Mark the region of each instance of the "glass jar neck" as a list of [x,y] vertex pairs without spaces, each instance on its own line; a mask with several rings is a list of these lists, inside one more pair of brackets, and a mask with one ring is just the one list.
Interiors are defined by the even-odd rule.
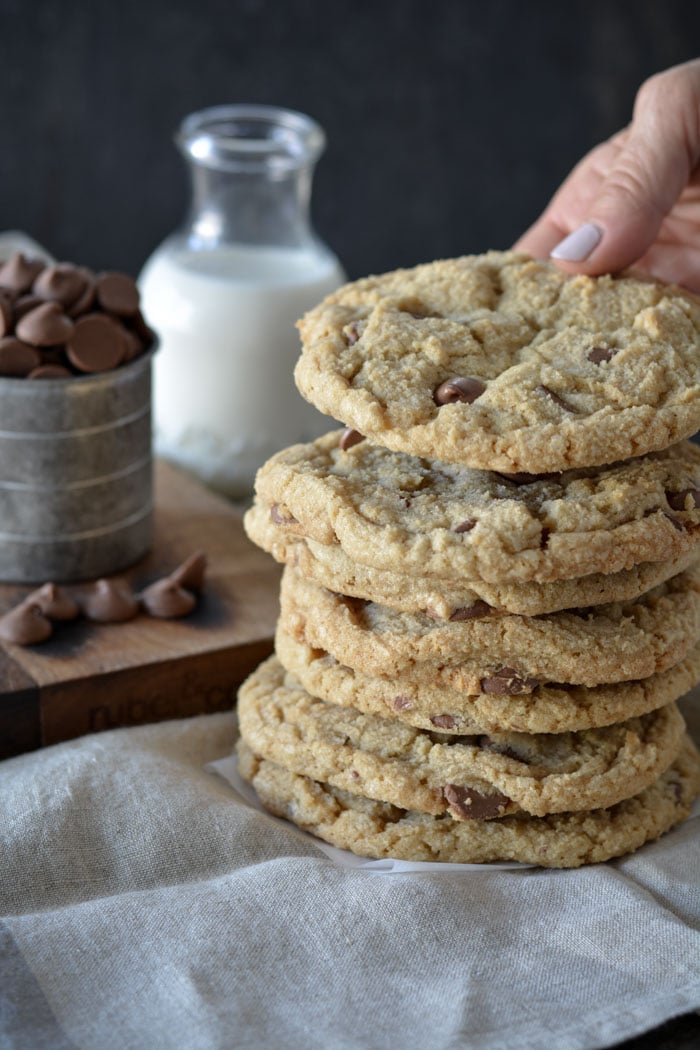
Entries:
[[225,106],[202,111],[186,118],[175,140],[189,165],[192,185],[192,202],[185,233],[189,246],[195,249],[211,249],[230,244],[257,245],[302,248],[310,246],[314,240],[309,211],[314,166],[324,146],[323,132],[315,122],[302,114],[266,106]]

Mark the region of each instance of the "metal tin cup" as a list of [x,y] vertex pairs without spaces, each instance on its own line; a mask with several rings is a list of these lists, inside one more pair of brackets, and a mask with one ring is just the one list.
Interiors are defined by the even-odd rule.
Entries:
[[151,398],[152,350],[128,364],[112,371],[78,377],[41,380],[0,378],[0,579],[7,582],[35,583],[53,580],[65,582],[101,576],[128,567],[148,551],[151,540],[152,492]]

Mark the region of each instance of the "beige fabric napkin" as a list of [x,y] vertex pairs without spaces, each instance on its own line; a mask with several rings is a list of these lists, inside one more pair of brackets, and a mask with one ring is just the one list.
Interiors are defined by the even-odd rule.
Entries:
[[239,802],[226,782],[203,767],[230,753],[236,731],[233,716],[216,715],[88,737],[0,764],[0,1046],[31,1050],[146,1048],[274,1050],[459,1050],[522,1050],[603,1048],[700,1006],[700,816],[628,859],[574,871],[488,870],[458,874],[386,874],[340,868],[308,841],[273,819]]

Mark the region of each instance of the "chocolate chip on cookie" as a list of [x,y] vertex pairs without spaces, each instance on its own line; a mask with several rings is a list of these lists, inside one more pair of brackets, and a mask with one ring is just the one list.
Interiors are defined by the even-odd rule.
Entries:
[[339,446],[341,450],[346,451],[349,449],[365,440],[364,436],[352,428],[346,427],[342,432],[339,441]]
[[510,667],[505,667],[495,671],[492,675],[482,678],[481,683],[482,692],[497,695],[514,695],[532,692],[540,683],[536,678],[525,678],[519,675],[517,671]]
[[696,488],[690,488],[677,492],[671,492],[667,491],[666,494],[669,506],[672,510],[681,511],[700,507],[700,490]]
[[487,795],[474,789],[448,783],[443,789],[444,796],[455,816],[459,819],[488,819],[502,815],[511,800],[507,796],[497,793]]
[[471,404],[485,391],[486,387],[484,383],[473,377],[455,377],[440,384],[434,391],[434,401],[439,407],[447,404],[462,403]]

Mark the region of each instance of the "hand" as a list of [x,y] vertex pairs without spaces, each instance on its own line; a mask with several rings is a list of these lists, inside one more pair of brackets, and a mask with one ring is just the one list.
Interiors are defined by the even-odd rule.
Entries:
[[592,274],[616,272],[633,265],[660,278],[700,292],[700,60],[695,60],[653,76],[642,85],[636,96],[632,124],[593,150],[573,170],[536,223],[523,235],[514,247],[537,257],[551,256],[566,272]]

